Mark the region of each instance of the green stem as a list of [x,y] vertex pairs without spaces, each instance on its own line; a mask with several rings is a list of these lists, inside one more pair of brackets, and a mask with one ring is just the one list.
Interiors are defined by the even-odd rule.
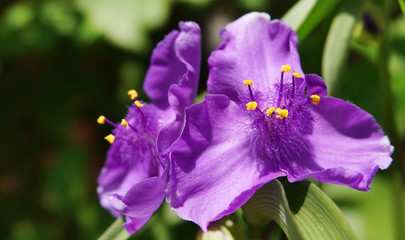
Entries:
[[130,236],[126,230],[123,226],[123,224],[124,222],[122,218],[117,218],[107,229],[98,239],[99,240],[125,240],[129,238]]

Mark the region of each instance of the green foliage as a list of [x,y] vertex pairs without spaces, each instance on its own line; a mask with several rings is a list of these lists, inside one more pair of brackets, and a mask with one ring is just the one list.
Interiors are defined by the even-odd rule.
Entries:
[[248,220],[261,224],[266,221],[273,220],[279,225],[289,239],[357,239],[357,238],[344,216],[330,198],[316,186],[310,182],[304,181],[291,184],[287,183],[283,186],[278,180],[274,180],[258,190],[255,194],[243,207],[244,212]]
[[323,53],[322,70],[322,75],[328,87],[329,91],[333,94],[341,72],[342,72],[345,64],[346,57],[348,53],[353,29],[361,8],[361,1],[350,2],[346,2],[334,18],[330,28]]
[[303,41],[323,19],[328,15],[334,10],[341,0],[332,0],[328,1],[316,0],[301,0],[296,3],[282,18],[282,20],[287,22],[297,32],[300,41]]

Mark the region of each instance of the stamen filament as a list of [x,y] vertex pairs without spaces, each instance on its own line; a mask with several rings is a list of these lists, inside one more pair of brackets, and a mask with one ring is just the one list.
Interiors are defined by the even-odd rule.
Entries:
[[250,85],[248,85],[248,89],[250,94],[250,96],[253,102],[254,101],[255,101],[252,90]]
[[[284,71],[281,71],[281,76],[280,85],[279,94],[277,102],[277,106],[279,106],[281,102],[282,98],[283,87],[283,83]],[[283,66],[284,68],[284,65]]]
[[116,127],[116,124],[109,120],[109,119],[102,115],[101,114],[97,120],[97,123],[101,124],[101,125],[105,123],[106,122],[110,125],[114,127]]
[[243,82],[245,86],[248,86],[248,90],[252,101],[255,101],[253,93],[251,87],[252,84],[253,86],[253,81],[251,80],[244,80]]
[[295,86],[296,88],[295,78],[300,78],[303,76],[299,73],[295,72],[293,74],[293,86],[292,93],[294,97],[295,93]]

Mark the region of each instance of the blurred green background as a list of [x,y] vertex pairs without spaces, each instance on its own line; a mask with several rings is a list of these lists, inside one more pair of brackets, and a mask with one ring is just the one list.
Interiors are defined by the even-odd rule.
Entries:
[[[207,58],[220,42],[218,32],[227,23],[250,11],[265,11],[275,18],[283,18],[297,30],[300,39],[299,48],[304,72],[321,74],[329,86],[330,94],[354,103],[374,115],[390,137],[396,148],[394,162],[389,170],[378,173],[370,192],[359,192],[342,186],[322,185],[323,189],[336,201],[350,221],[361,239],[401,239],[400,228],[405,226],[403,170],[405,125],[405,19],[400,7],[401,0],[372,1],[330,0],[326,1],[306,0],[300,2],[289,0],[188,0],[53,0],[21,1],[1,0],[0,5],[0,127],[0,239],[96,239],[115,219],[98,204],[96,179],[103,164],[109,145],[103,138],[112,128],[97,125],[95,120],[101,113],[118,122],[124,114],[129,101],[125,91],[132,88],[138,89],[143,100],[147,97],[141,92],[143,79],[148,67],[152,49],[168,32],[176,28],[179,20],[193,20],[201,26],[203,46],[200,92],[203,92],[208,74]],[[195,224],[179,220],[165,204],[133,239],[189,239],[197,235],[198,228]]]

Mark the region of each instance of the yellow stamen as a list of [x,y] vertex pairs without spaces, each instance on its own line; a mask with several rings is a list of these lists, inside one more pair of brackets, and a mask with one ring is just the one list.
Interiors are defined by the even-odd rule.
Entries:
[[257,107],[257,102],[253,101],[252,102],[248,102],[246,105],[246,108],[249,110],[255,110]]
[[97,123],[100,124],[104,124],[105,122],[105,116],[101,115],[100,115],[97,120]]
[[125,127],[125,129],[128,125],[128,122],[124,119],[122,119],[121,125]]
[[138,97],[138,93],[136,92],[137,91],[132,89],[128,91],[128,94],[132,100],[134,100]]
[[284,72],[290,72],[292,69],[289,64],[285,65],[282,65],[282,67],[281,71]]
[[293,75],[295,77],[300,78],[303,76],[299,73],[294,72]]
[[277,108],[276,111],[279,115],[279,116],[276,117],[282,119],[288,117],[288,110],[286,109]]
[[273,113],[275,109],[274,107],[270,107],[267,111],[267,116],[271,116]]
[[246,85],[253,85],[253,81],[251,80],[245,80],[243,81],[244,85],[248,86]]
[[114,142],[115,138],[115,136],[111,134],[107,135],[104,139],[105,139],[111,144]]
[[318,105],[320,102],[320,98],[321,100],[320,96],[316,95],[311,95],[311,96],[313,103],[313,104]]
[[134,102],[137,107],[141,108],[145,105],[143,104],[138,100],[137,100]]

